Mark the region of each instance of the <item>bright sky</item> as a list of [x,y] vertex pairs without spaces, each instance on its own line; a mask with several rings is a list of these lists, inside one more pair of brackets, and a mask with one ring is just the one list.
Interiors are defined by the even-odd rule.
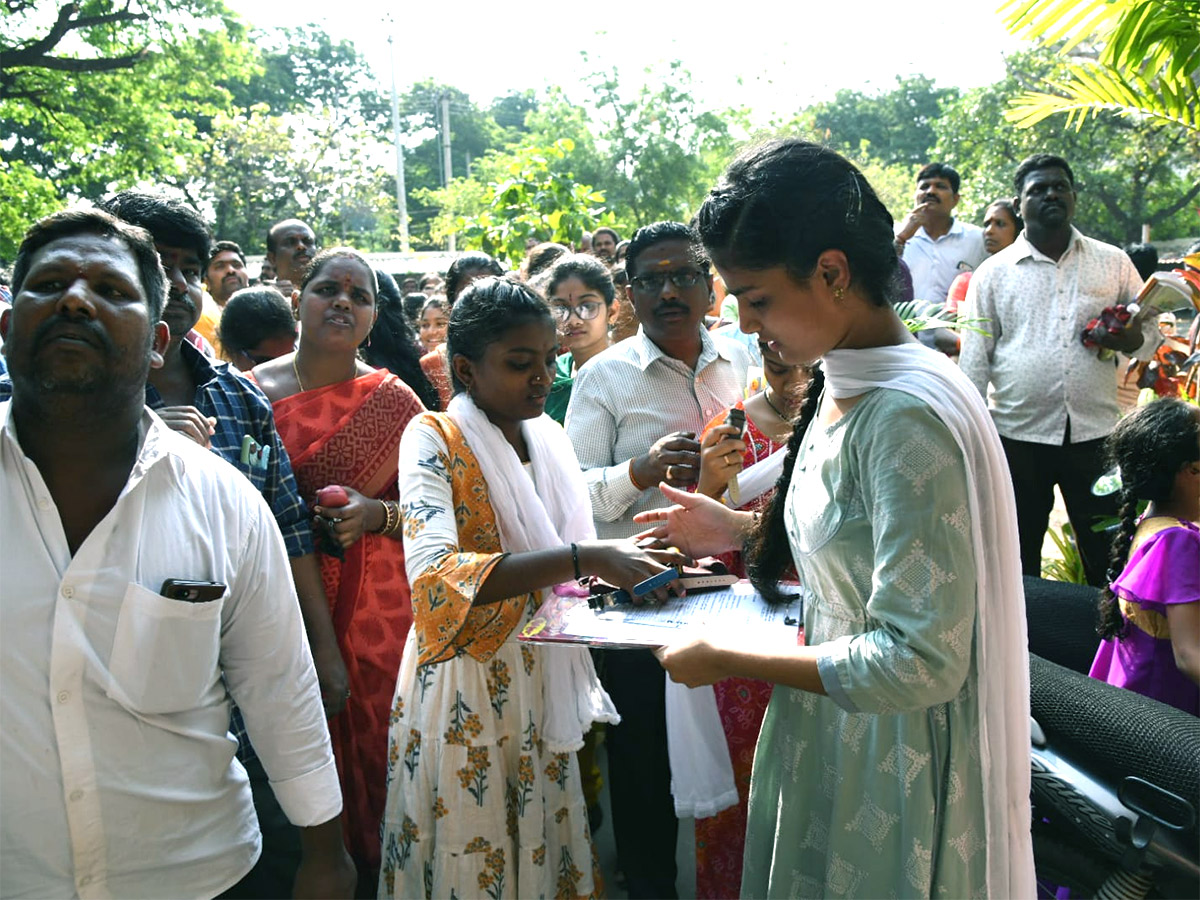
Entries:
[[561,85],[572,99],[582,99],[581,77],[600,67],[619,66],[623,86],[641,82],[644,67],[678,58],[694,76],[696,98],[706,107],[750,106],[758,123],[789,114],[814,101],[830,98],[840,87],[869,91],[891,87],[895,76],[924,73],[943,86],[973,87],[997,80],[1003,74],[1002,55],[1020,44],[1006,33],[995,10],[1002,0],[965,0],[940,7],[883,0],[682,0],[636,0],[632,3],[565,0],[509,3],[481,0],[391,0],[225,0],[252,24],[263,26],[323,25],[335,38],[352,40],[372,65],[383,88],[391,87],[387,37],[392,32],[399,50],[398,88],[428,78],[459,87],[481,106],[511,90]]

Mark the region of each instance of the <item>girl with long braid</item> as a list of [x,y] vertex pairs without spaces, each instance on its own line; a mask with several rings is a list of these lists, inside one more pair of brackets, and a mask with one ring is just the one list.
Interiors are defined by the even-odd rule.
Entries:
[[[775,562],[790,557],[800,576],[805,645],[748,643],[716,632],[658,649],[658,656],[673,680],[695,687],[731,676],[763,679],[775,685],[758,741],[751,784],[740,897],[1024,897],[1035,895],[1031,839],[1027,653],[1013,493],[1002,448],[982,398],[952,362],[914,341],[890,304],[898,279],[891,217],[861,173],[843,157],[818,145],[791,138],[750,147],[735,159],[697,213],[696,227],[730,293],[738,298],[740,323],[789,363],[821,361],[826,383],[815,416],[790,449],[791,461],[762,520],[769,531],[751,565],[752,580],[770,596]],[[743,545],[756,529],[754,514],[660,485],[672,507],[638,514],[651,536],[699,557]]]
[[[1133,690],[1200,716],[1200,527],[1200,408],[1180,400],[1163,398],[1138,409],[1121,421],[1106,442],[1111,459],[1119,466],[1122,483],[1119,531],[1113,542],[1107,587],[1101,593],[1099,633],[1102,641],[1089,674],[1108,683]],[[1150,501],[1144,515],[1138,520],[1138,501]]]

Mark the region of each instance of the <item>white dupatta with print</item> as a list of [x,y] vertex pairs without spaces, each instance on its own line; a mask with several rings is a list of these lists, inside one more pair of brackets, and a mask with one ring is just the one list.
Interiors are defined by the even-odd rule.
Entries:
[[1035,887],[1031,836],[1029,687],[1028,646],[1014,497],[1008,465],[995,427],[979,391],[948,358],[913,342],[894,346],[828,352],[824,358],[827,388],[834,398],[843,399],[882,387],[905,392],[927,403],[947,427],[963,453],[967,474],[972,543],[977,571],[976,661],[978,668],[978,718],[987,850],[987,890],[990,897],[1034,897]]

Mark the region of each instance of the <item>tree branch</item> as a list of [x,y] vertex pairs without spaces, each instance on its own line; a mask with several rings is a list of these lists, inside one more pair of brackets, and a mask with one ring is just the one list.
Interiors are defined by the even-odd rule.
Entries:
[[42,57],[37,64],[38,68],[60,71],[73,72],[102,72],[130,68],[143,61],[151,55],[147,47],[134,54],[125,56],[93,59],[62,57]]
[[1183,194],[1173,203],[1158,210],[1148,218],[1148,224],[1154,225],[1166,220],[1190,204],[1192,200],[1200,194],[1200,181],[1193,184],[1189,190]]
[[[79,11],[78,3],[69,3],[61,8],[54,24],[43,38],[28,43],[21,47],[0,53],[0,69],[23,67],[52,68],[69,71],[104,71],[106,68],[73,68],[49,64],[62,59],[47,56],[69,32],[114,23],[123,23],[150,20],[149,14],[130,11],[128,5],[122,10],[110,13],[75,18]],[[127,67],[136,63],[137,58],[125,65],[108,67],[113,68]],[[103,60],[80,60],[80,62],[103,62]]]
[[1125,206],[1109,193],[1102,183],[1097,183],[1093,186],[1089,186],[1089,191],[1098,196],[1102,204],[1112,216],[1121,232],[1122,236],[1121,240],[1124,241],[1132,228],[1136,228],[1138,223],[1133,223],[1131,218],[1125,211]]

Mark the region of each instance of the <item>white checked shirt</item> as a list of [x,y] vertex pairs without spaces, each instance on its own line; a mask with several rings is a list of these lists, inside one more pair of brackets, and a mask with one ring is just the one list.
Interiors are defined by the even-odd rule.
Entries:
[[[1073,228],[1068,248],[1057,261],[1041,253],[1020,233],[1013,244],[986,260],[972,276],[965,303],[965,315],[989,320],[978,325],[990,335],[985,336],[964,329],[959,366],[987,399],[999,434],[1012,439],[1048,445],[1062,445],[1069,416],[1072,444],[1107,436],[1118,420],[1116,359],[1100,360],[1097,348],[1085,348],[1081,341],[1082,330],[1108,306],[1133,300],[1143,283],[1128,256],[1119,248],[1085,236]],[[1143,327],[1144,342],[1134,355],[1143,359],[1151,357],[1161,340],[1155,317],[1149,316]]]
[[948,232],[936,239],[930,237],[922,225],[904,247],[903,257],[912,277],[915,298],[940,303],[945,302],[951,282],[961,272],[974,270],[987,258],[982,229],[955,218]]
[[[170,430],[149,410],[142,421],[145,436],[130,477],[114,507],[71,556],[55,503],[35,464],[22,453],[7,402],[0,403],[0,507],[5,515],[0,549],[0,795],[0,895],[7,897],[213,897],[241,879],[259,856],[260,838],[246,773],[233,759],[237,744],[228,733],[230,693],[236,698],[281,806],[295,825],[310,826],[333,819],[341,810],[341,796],[317,683],[280,533],[266,504],[246,479],[222,459]],[[169,599],[158,593],[165,578],[222,582],[229,587],[224,597],[199,604]]]
[[701,352],[694,371],[681,361],[668,356],[639,329],[637,334],[605,350],[580,369],[573,386],[565,424],[588,484],[598,534],[600,538],[627,537],[641,529],[631,521],[635,513],[664,504],[656,484],[641,492],[629,478],[629,460],[648,452],[657,440],[675,431],[693,431],[698,438],[704,426],[714,416],[736,403],[743,395],[749,361],[748,351],[738,342],[701,331]]

